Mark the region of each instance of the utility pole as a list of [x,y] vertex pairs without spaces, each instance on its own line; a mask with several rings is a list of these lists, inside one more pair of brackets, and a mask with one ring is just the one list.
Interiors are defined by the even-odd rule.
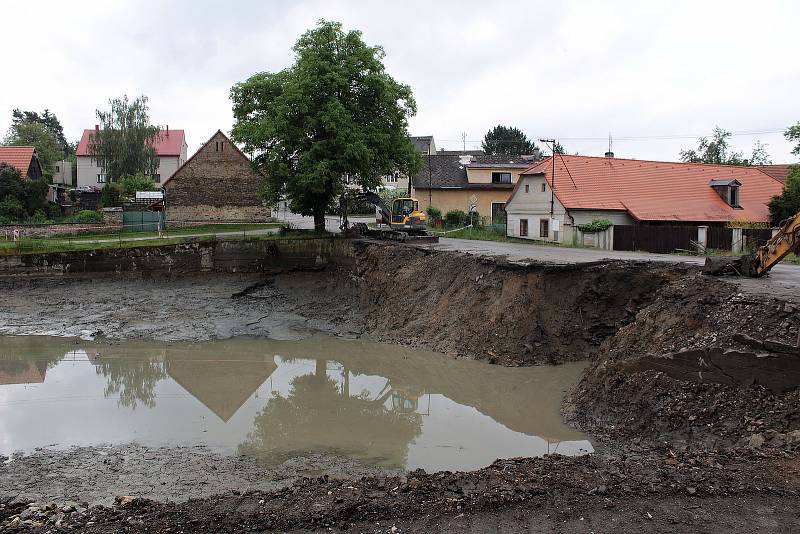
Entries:
[[429,208],[432,207],[432,178],[431,161],[431,157],[430,150],[427,155],[428,164],[429,182],[429,189],[428,187],[429,195]]
[[542,143],[549,143],[551,148],[552,170],[551,196],[551,202],[550,211],[551,219],[554,213],[554,197],[555,175],[555,147],[556,139],[538,139]]

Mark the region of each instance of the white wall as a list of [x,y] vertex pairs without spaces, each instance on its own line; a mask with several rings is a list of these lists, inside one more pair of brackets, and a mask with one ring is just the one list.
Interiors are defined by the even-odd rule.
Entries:
[[[102,188],[105,183],[98,183],[97,178],[97,174],[103,174],[103,172],[96,164],[95,160],[88,156],[77,156],[77,186],[89,186]],[[165,156],[159,157],[159,166],[157,172],[160,176],[161,184],[168,179],[186,160],[186,148],[184,144],[182,156]]]
[[[554,241],[556,237],[554,230],[554,220],[559,222],[558,242],[571,241],[573,233],[566,211],[556,197],[553,203],[553,214],[550,213],[551,205],[551,190],[543,176],[526,176],[521,178],[521,182],[517,191],[506,206],[507,218],[507,236],[543,241]],[[540,220],[549,220],[549,235],[545,237],[540,237]],[[528,236],[520,236],[520,223],[523,219],[528,221]],[[545,190],[541,191],[543,184]]]

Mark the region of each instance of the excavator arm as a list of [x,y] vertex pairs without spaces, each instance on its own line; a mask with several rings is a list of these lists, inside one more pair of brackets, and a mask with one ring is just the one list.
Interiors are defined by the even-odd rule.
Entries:
[[748,276],[759,277],[764,275],[776,264],[790,253],[797,250],[800,245],[800,212],[783,223],[778,231],[764,246],[760,247],[751,255],[742,257],[742,273]]

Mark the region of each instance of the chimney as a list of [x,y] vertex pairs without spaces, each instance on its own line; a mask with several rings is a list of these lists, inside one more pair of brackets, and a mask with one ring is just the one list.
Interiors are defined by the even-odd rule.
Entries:
[[98,133],[99,131],[99,126],[97,123],[95,126],[95,132]]
[[170,126],[166,125],[166,137],[169,137],[169,127]]
[[614,152],[610,151],[608,151],[605,153],[605,157],[608,158],[614,158]]

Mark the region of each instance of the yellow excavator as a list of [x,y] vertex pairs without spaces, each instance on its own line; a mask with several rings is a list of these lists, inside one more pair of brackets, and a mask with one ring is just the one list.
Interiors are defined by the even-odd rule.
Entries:
[[756,249],[754,253],[737,258],[721,258],[707,257],[704,271],[713,274],[737,274],[752,277],[760,277],[768,273],[770,269],[790,253],[797,251],[800,246],[800,212],[782,223],[777,233],[764,245]]
[[[427,230],[428,216],[424,211],[420,211],[418,199],[407,197],[393,199],[390,206],[386,205],[379,195],[373,192],[359,192],[359,193],[343,195],[340,200],[340,211],[342,220],[341,229],[346,232],[354,228],[349,223],[347,216],[347,207],[350,202],[366,201],[376,206],[380,214],[382,223],[388,225],[389,232],[383,231],[380,236],[375,232],[376,236],[405,241],[407,236],[434,238]],[[360,233],[365,233],[366,228],[355,227]]]

